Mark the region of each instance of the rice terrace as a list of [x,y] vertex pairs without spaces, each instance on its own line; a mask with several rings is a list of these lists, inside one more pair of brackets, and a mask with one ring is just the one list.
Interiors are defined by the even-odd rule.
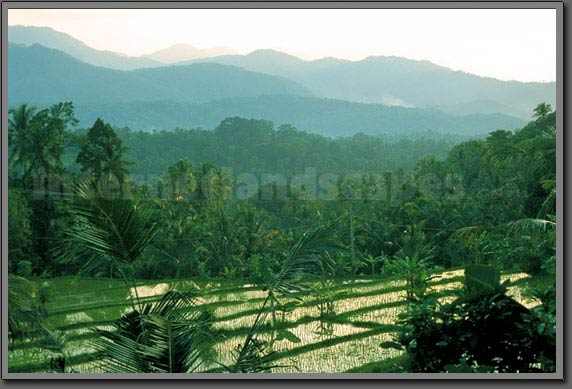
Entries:
[[[282,367],[273,368],[273,372],[333,372],[328,367],[335,363],[336,372],[352,371],[357,372],[379,371],[400,372],[403,367],[403,351],[379,348],[381,343],[391,340],[396,331],[395,321],[406,306],[405,295],[405,282],[401,280],[361,278],[349,281],[335,281],[330,289],[333,309],[329,316],[320,315],[321,300],[314,297],[295,305],[275,327],[267,326],[261,333],[261,338],[274,343],[272,363]],[[43,348],[40,341],[18,344],[10,354],[10,365],[14,372],[51,372],[53,356],[66,356],[71,371],[86,372],[105,372],[105,365],[99,362],[100,356],[90,342],[96,335],[92,328],[112,329],[112,322],[129,309],[128,294],[120,281],[92,280],[77,282],[72,277],[46,281],[46,286],[62,292],[52,295],[53,302],[46,307],[51,313],[48,322],[56,333],[65,332],[65,337],[54,342],[59,348]],[[195,290],[204,308],[212,310],[214,315],[213,326],[217,335],[211,348],[215,359],[224,363],[232,363],[232,350],[239,344],[254,322],[258,310],[266,294],[251,285],[224,285],[214,282],[205,283],[202,287],[191,281],[182,280],[138,285],[139,295],[146,302],[157,301],[161,294],[172,288],[184,290]],[[430,287],[439,293],[441,300],[451,298],[463,279],[462,271],[442,272]],[[528,276],[524,273],[513,273],[502,277],[513,281],[514,286],[509,287],[509,294],[529,307],[535,307],[540,302],[520,296]],[[213,362],[206,363],[195,371],[200,372],[224,371]]]
[[[561,201],[556,162],[557,117],[554,40],[554,9],[424,10],[185,9],[177,10],[112,9],[56,10],[10,9],[8,33],[8,189],[7,283],[8,307],[7,345],[8,373],[42,373],[65,377],[107,373],[192,374],[323,373],[369,373],[443,373],[502,374],[509,373],[556,373],[561,362],[557,357],[557,204]],[[405,34],[429,17],[435,27],[422,33],[420,46]],[[373,34],[394,36],[399,45],[368,39]],[[528,47],[506,43],[516,31]],[[148,35],[149,25],[161,26],[155,40]],[[522,25],[536,25],[533,38]],[[442,27],[458,25],[455,35]],[[339,29],[341,19],[354,27]]]

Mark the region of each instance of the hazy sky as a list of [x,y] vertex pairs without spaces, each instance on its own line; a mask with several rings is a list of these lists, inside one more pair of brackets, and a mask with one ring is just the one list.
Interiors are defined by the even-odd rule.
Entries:
[[104,49],[135,56],[152,52],[179,43],[186,43],[202,48],[223,45],[234,49],[243,54],[262,48],[273,48],[310,59],[328,56],[356,60],[372,55],[393,55],[416,59],[425,59],[453,69],[506,80],[537,81],[554,81],[556,73],[556,11],[537,9],[524,10],[512,9],[391,10],[323,9],[318,10],[286,9],[276,10],[262,9],[248,10],[244,9],[208,10],[191,9],[163,10],[126,9],[120,10],[48,10],[10,9],[8,15],[8,25],[48,26],[71,35],[96,49]]

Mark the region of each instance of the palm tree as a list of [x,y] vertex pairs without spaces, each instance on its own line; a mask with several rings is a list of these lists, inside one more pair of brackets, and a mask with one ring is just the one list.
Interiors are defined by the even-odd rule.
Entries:
[[120,142],[117,146],[109,137],[105,142],[104,153],[101,163],[101,169],[102,175],[109,178],[114,177],[122,188],[129,174],[127,167],[134,164],[133,162],[124,160],[124,158],[129,148],[122,146]]
[[547,103],[543,102],[539,104],[533,110],[534,114],[533,116],[540,120],[544,120],[552,111],[552,108],[550,104],[545,104]]
[[133,264],[139,260],[157,232],[156,224],[151,223],[152,211],[136,200],[122,196],[112,197],[104,184],[94,188],[90,181],[79,183],[76,189],[77,197],[70,206],[70,212],[75,222],[66,232],[66,243],[59,248],[63,251],[76,246],[76,251],[67,251],[71,255],[87,259],[81,274],[86,274],[92,270],[112,263],[121,273],[127,286],[132,288],[134,296],[130,295],[133,310],[114,322],[115,331],[96,330],[99,336],[92,344],[102,353],[104,368],[110,372],[155,373],[159,372],[174,373],[195,371],[205,361],[211,337],[210,326],[212,322],[210,314],[196,310],[197,300],[193,293],[172,291],[165,294],[158,303],[141,304],[134,279]]
[[208,360],[213,339],[211,327],[212,323],[212,315],[205,311],[197,310],[197,298],[190,292],[169,291],[156,303],[145,304],[140,311],[135,310],[123,316],[114,323],[115,331],[95,329],[99,336],[91,343],[102,355],[101,363],[107,372],[116,373],[188,373],[196,371],[202,364]]
[[157,232],[157,226],[151,222],[152,216],[152,210],[139,201],[132,198],[126,198],[122,196],[112,196],[108,186],[104,182],[94,190],[92,185],[85,181],[78,184],[76,188],[76,197],[69,207],[70,216],[76,221],[64,231],[65,238],[60,246],[56,250],[56,254],[64,258],[87,258],[86,262],[83,266],[81,274],[87,274],[98,268],[107,267],[111,264],[120,271],[126,284],[133,287],[136,303],[140,306],[133,277],[134,271],[133,264],[138,260],[149,245]]
[[64,135],[68,125],[75,125],[77,121],[74,116],[72,102],[56,104],[49,108],[40,111],[34,114],[35,109],[24,104],[17,108],[11,110],[12,117],[9,130],[11,142],[13,146],[12,164],[20,165],[24,168],[22,180],[26,183],[31,177],[33,171],[38,179],[43,175],[45,188],[47,192],[47,183],[51,175],[60,173],[64,167],[60,158],[64,151]]
[[555,178],[556,164],[556,128],[553,126],[547,126],[540,134],[534,138],[524,142],[523,148],[527,154],[531,156],[532,166],[538,173],[545,175],[540,179],[551,179]]
[[28,171],[27,166],[28,149],[29,143],[28,139],[31,125],[37,108],[23,104],[15,108],[10,109],[9,112],[10,117],[8,121],[9,136],[8,140],[11,153],[9,160],[11,165],[22,165],[24,172]]
[[173,199],[178,200],[191,193],[196,189],[196,185],[193,168],[191,162],[186,158],[181,158],[167,169],[166,176],[167,182],[171,183]]
[[197,189],[199,200],[203,201],[206,205],[210,205],[214,201],[220,204],[223,201],[228,198],[232,191],[230,177],[224,173],[221,169],[209,163],[205,163],[201,162],[199,165],[197,179],[199,184]]

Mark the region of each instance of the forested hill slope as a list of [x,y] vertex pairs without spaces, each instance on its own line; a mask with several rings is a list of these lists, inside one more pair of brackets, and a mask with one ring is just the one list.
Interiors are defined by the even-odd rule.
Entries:
[[273,95],[272,96],[242,97],[217,100],[200,104],[165,102],[149,102],[90,104],[76,104],[76,113],[83,126],[90,126],[98,116],[106,118],[111,124],[122,127],[126,126],[134,130],[172,130],[176,128],[213,128],[226,117],[239,116],[250,118],[271,120],[278,125],[290,124],[302,130],[328,136],[350,136],[360,132],[371,135],[390,134],[409,134],[431,130],[443,133],[447,132],[465,135],[482,135],[496,129],[514,129],[523,126],[526,122],[518,118],[500,114],[489,114],[453,115],[443,113],[437,110],[383,106],[385,105],[355,103],[339,100],[290,95]]
[[[126,158],[138,163],[130,168],[139,182],[143,175],[149,175],[148,179],[162,175],[168,167],[175,163],[181,158],[187,158],[196,164],[207,161],[221,167],[230,167],[234,174],[251,173],[283,174],[289,177],[305,173],[306,169],[315,169],[317,174],[331,173],[338,174],[345,172],[381,172],[394,169],[412,169],[420,158],[427,155],[434,155],[444,158],[451,147],[465,139],[461,136],[436,134],[431,132],[420,133],[410,137],[401,136],[381,137],[358,134],[348,137],[334,139],[320,135],[307,133],[290,126],[277,126],[266,120],[255,120],[235,117],[225,119],[211,129],[201,129],[149,132],[137,132],[124,129],[116,129],[128,150]],[[74,150],[67,150],[73,154]]]
[[187,66],[173,66],[125,71],[116,70],[90,65],[60,51],[46,48],[40,45],[28,46],[9,44],[8,55],[9,105],[13,106],[25,102],[34,104],[49,103],[66,100],[76,103],[104,103],[154,101],[180,101],[198,103],[215,99],[273,94],[287,94],[308,95],[308,91],[300,85],[281,77],[247,71],[241,68],[217,64],[195,64]]
[[249,70],[284,76],[298,82],[306,87],[317,96],[363,102],[420,107],[440,106],[445,108],[463,103],[466,113],[504,113],[530,119],[530,112],[538,102],[544,101],[555,107],[556,93],[555,83],[504,81],[453,70],[427,61],[419,61],[395,56],[372,56],[360,61],[351,61],[329,58],[308,61],[273,50],[259,50],[244,56],[236,55],[196,60],[195,62],[211,62],[239,66]]
[[8,101],[11,108],[23,102],[41,107],[60,101],[73,101],[81,127],[90,126],[96,118],[101,116],[114,125],[144,131],[202,127],[212,128],[225,118],[233,116],[271,120],[277,124],[291,124],[302,130],[329,136],[350,136],[359,132],[367,134],[407,134],[429,130],[469,135],[484,134],[497,129],[515,129],[525,124],[525,120],[504,114],[474,114],[458,115],[437,110],[359,103],[336,99],[314,97],[304,86],[283,77],[249,71],[234,66],[211,63],[197,63],[185,66],[172,66],[124,71],[93,66],[80,61],[60,51],[46,48],[40,45],[28,46],[9,44],[8,74],[9,86]]

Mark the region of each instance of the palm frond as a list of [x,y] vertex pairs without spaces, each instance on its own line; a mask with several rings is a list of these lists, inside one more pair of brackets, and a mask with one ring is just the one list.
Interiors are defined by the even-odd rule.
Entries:
[[452,241],[462,243],[467,246],[472,246],[475,241],[480,234],[484,231],[486,231],[486,226],[469,226],[468,227],[464,227],[458,229],[452,233],[449,239]]
[[235,350],[235,354],[237,357],[236,362],[232,367],[228,368],[229,371],[235,373],[251,373],[270,372],[272,369],[286,366],[284,365],[272,364],[272,358],[275,353],[276,352],[267,350],[267,343],[264,341],[257,338],[253,337],[244,346],[238,345]]
[[556,223],[549,220],[528,218],[526,219],[522,219],[508,223],[508,225],[511,231],[519,233],[520,232],[530,232],[539,231],[544,232],[548,230],[556,227]]
[[109,196],[104,197],[102,193],[94,192],[91,186],[84,182],[77,186],[77,196],[69,207],[70,216],[76,221],[65,232],[66,238],[62,241],[62,246],[76,245],[89,260],[84,265],[90,270],[110,261],[120,264],[130,264],[139,258],[154,237],[157,232],[156,225],[151,223],[152,211],[133,199]]
[[197,310],[197,300],[193,293],[187,292],[169,291],[156,303],[145,304],[141,312],[133,311],[123,316],[114,323],[116,330],[112,331],[97,329],[99,337],[93,342],[94,348],[102,353],[104,368],[110,372],[154,373],[185,373],[194,371],[205,361],[208,349],[213,342],[211,329],[212,317],[208,312]]
[[43,332],[43,317],[42,313],[38,308],[39,304],[38,297],[38,290],[37,285],[33,282],[21,277],[10,274],[8,276],[8,329],[13,338],[23,338],[39,331]]
[[552,189],[547,197],[543,202],[537,214],[537,219],[541,219],[547,216],[547,214],[551,214],[555,213],[556,199],[556,189]]
[[300,294],[306,291],[304,287],[297,285],[297,281],[322,274],[323,270],[332,266],[324,261],[331,261],[331,257],[326,255],[329,251],[340,250],[341,246],[333,242],[332,237],[339,225],[335,223],[326,228],[317,228],[307,232],[294,244],[290,248],[279,272],[271,276],[272,281],[268,287],[268,294],[256,317],[254,322],[247,335],[243,344],[237,346],[235,350],[235,363],[227,369],[232,372],[257,372],[268,371],[279,366],[271,363],[271,359],[274,352],[267,349],[267,343],[259,339],[256,335],[270,312],[274,314],[275,306],[280,304],[275,294],[300,300]]
[[323,269],[328,266],[323,263],[332,258],[324,254],[342,249],[342,246],[332,241],[332,236],[339,226],[336,223],[326,228],[317,228],[306,233],[294,244],[290,248],[284,261],[281,269],[274,279],[270,289],[275,291],[285,296],[296,298],[296,294],[304,289],[293,284],[294,281],[315,276],[321,274]]

